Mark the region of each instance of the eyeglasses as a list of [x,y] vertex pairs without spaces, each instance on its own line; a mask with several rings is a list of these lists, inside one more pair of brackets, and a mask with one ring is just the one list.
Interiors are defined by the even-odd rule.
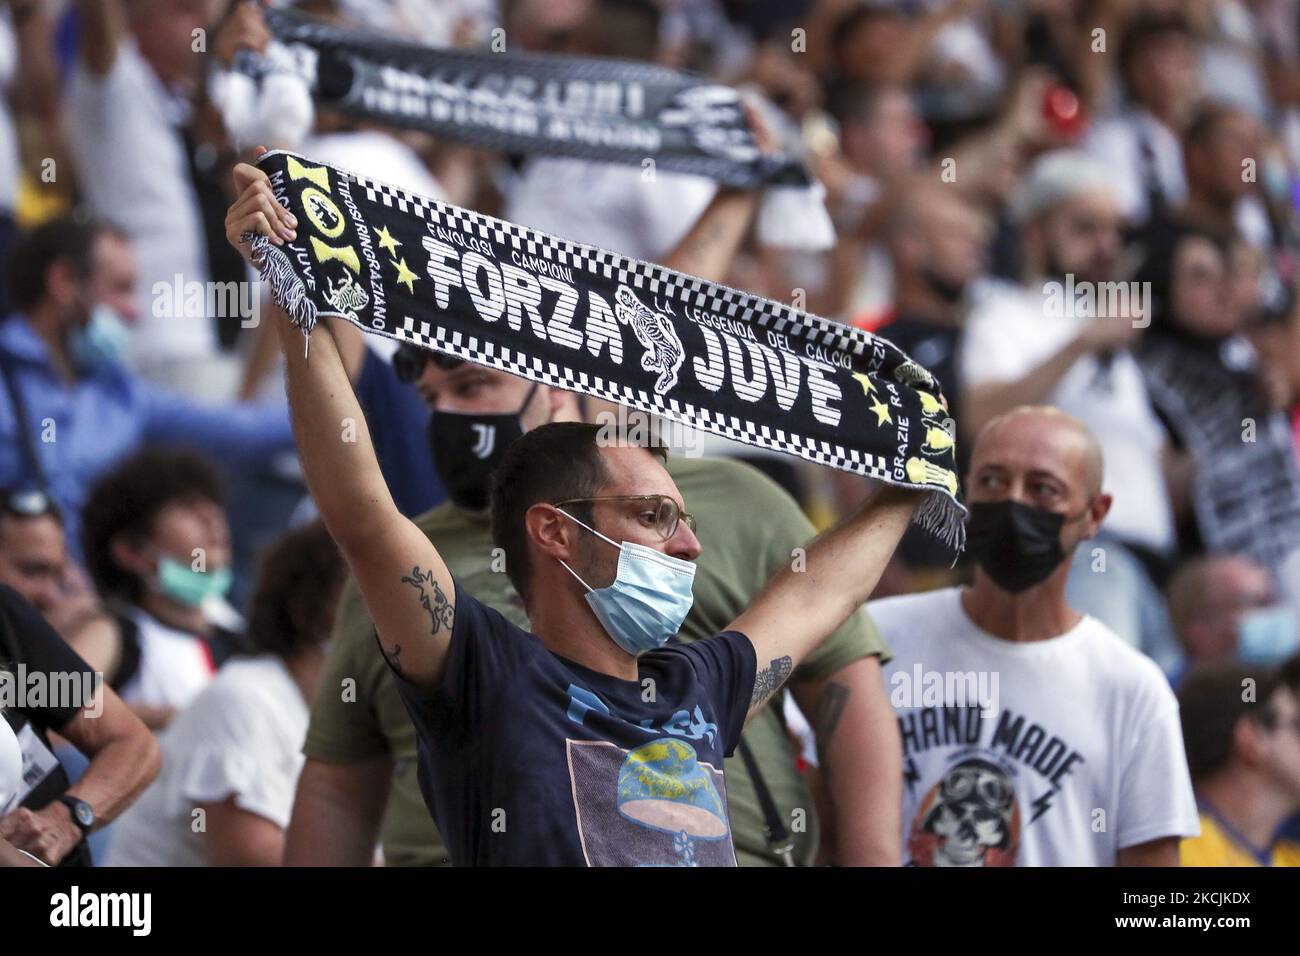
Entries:
[[32,518],[47,515],[60,516],[56,503],[43,491],[38,489],[0,489],[0,510],[13,517]]
[[696,532],[697,524],[694,516],[683,511],[674,499],[665,495],[633,495],[575,498],[554,502],[557,507],[577,503],[589,503],[607,501],[629,501],[642,503],[647,506],[645,514],[653,514],[654,527],[665,542],[672,538],[676,532],[680,521],[685,523],[692,532]]
[[415,384],[423,374],[426,365],[431,359],[439,368],[452,369],[464,364],[464,360],[445,354],[433,352],[403,341],[394,353],[391,360],[396,377],[405,384]]

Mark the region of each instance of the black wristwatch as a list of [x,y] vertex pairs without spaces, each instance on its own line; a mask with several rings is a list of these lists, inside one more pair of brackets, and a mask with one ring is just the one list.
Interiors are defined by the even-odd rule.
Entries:
[[94,812],[90,805],[84,801],[68,794],[62,794],[54,798],[59,802],[64,804],[69,810],[73,821],[84,835],[89,833],[96,821]]

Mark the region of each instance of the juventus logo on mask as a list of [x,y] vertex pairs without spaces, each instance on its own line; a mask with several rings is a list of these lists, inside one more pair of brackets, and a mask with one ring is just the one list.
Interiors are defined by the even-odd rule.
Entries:
[[477,439],[471,451],[479,459],[487,459],[492,453],[495,447],[496,429],[495,425],[475,424],[472,427]]
[[535,382],[517,412],[507,414],[438,412],[431,415],[429,425],[429,439],[435,467],[451,501],[462,509],[476,513],[484,512],[488,505],[489,485],[491,473],[512,443],[524,433],[521,418],[539,388]]

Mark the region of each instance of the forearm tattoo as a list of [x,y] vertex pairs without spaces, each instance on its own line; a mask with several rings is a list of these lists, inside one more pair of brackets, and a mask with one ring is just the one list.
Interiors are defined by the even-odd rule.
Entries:
[[851,692],[847,686],[831,682],[827,684],[818,698],[813,727],[818,753],[824,770],[827,769],[827,759],[830,743],[844,710]]
[[757,672],[754,685],[750,708],[753,709],[765,703],[784,683],[792,671],[793,666],[792,657],[784,656],[770,661],[768,665]]

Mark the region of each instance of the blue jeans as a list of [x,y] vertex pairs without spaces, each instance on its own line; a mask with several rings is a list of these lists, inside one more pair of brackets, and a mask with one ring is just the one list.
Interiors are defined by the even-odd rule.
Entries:
[[1125,641],[1153,659],[1167,676],[1176,672],[1182,666],[1183,654],[1174,635],[1163,595],[1140,560],[1116,538],[1101,533],[1095,538],[1081,543],[1075,551],[1067,584],[1067,598],[1072,606],[1098,619]]

